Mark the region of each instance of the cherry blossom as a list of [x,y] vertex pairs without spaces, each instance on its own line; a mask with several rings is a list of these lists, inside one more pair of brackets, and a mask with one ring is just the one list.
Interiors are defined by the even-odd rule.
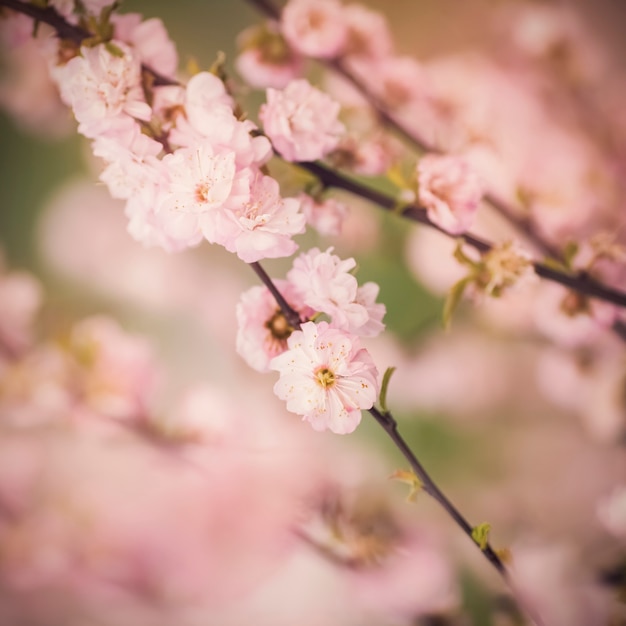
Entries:
[[248,263],[254,262],[264,258],[275,258],[289,256],[297,249],[297,244],[293,241],[292,236],[304,232],[305,218],[300,211],[300,202],[294,198],[281,199],[279,186],[276,180],[258,172],[250,183],[248,198],[233,204],[232,208],[228,208],[217,216],[217,225],[214,240],[231,252],[235,252],[239,258]]
[[141,419],[145,417],[149,401],[155,391],[158,380],[158,370],[152,349],[145,338],[125,333],[113,319],[102,316],[95,316],[84,320],[75,326],[70,337],[69,348],[72,356],[83,368],[81,378],[81,401],[102,415],[118,419]]
[[169,37],[162,20],[158,18],[143,19],[141,14],[135,13],[120,14],[114,13],[111,18],[114,28],[115,37],[131,46],[141,62],[149,67],[158,71],[160,75],[173,77],[178,66],[178,54],[175,46]]
[[265,88],[269,87],[277,89],[285,88],[291,81],[301,77],[304,67],[304,61],[302,57],[292,50],[271,21],[262,25],[250,27],[241,33],[236,41],[241,51],[235,62],[236,69],[249,86],[260,88]]
[[[294,330],[291,326],[278,306],[273,296],[265,286],[254,286],[242,294],[236,310],[238,325],[236,341],[236,348],[239,355],[243,357],[249,366],[261,372],[270,371],[269,364],[272,358],[284,352],[287,348],[287,340]],[[299,299],[293,285],[285,280],[275,279],[274,283],[276,287],[291,306],[298,311],[302,319],[309,317],[314,313],[313,309],[304,305]]]
[[0,49],[3,59],[3,71],[0,80],[0,105],[9,112],[23,129],[49,137],[61,137],[72,131],[73,124],[66,106],[60,99],[57,87],[50,77],[49,66],[45,50],[53,39],[49,29],[41,23],[36,38],[32,37],[33,29],[33,21],[24,15],[16,14],[0,20]]
[[[31,343],[32,323],[41,303],[41,288],[37,280],[27,272],[10,272],[0,274],[0,360],[5,349],[12,355],[22,351]],[[2,259],[0,256],[0,270]]]
[[292,81],[283,91],[267,89],[267,101],[261,108],[259,115],[263,123],[265,132],[283,158],[290,161],[312,161],[322,158],[336,147],[344,130],[344,126],[338,119],[340,105],[327,95],[315,88],[306,80]]
[[345,46],[348,34],[342,6],[337,0],[290,0],[283,10],[281,17],[281,26],[283,34],[293,49],[305,56],[324,58],[330,58],[338,55]]
[[392,38],[385,17],[380,13],[372,10],[360,4],[352,4],[344,7],[343,16],[348,30],[346,48],[345,52],[348,57],[365,57],[373,59],[381,59],[391,55],[393,48]]
[[[144,121],[150,119],[151,109],[144,99],[141,83],[139,58],[127,45],[121,42],[113,41],[108,44],[99,44],[93,47],[82,46],[81,54],[71,59],[63,66],[58,66],[53,69],[53,75],[59,86],[63,101],[71,107],[79,124],[79,132],[91,139],[107,131],[117,117],[125,114]],[[120,53],[112,54],[109,49],[112,45]]]
[[372,408],[378,393],[378,372],[366,349],[360,348],[358,338],[330,326],[325,322],[316,323],[308,322],[301,326],[301,330],[294,331],[287,341],[288,350],[270,361],[270,369],[280,372],[280,378],[273,388],[279,398],[286,401],[287,410],[303,416],[315,430],[322,431],[328,429],[337,434],[345,434],[354,431],[361,419],[361,410]]
[[315,199],[307,194],[301,193],[299,197],[304,215],[308,224],[317,230],[320,234],[328,236],[338,236],[341,232],[342,225],[348,211],[346,204],[334,198],[328,198],[319,201]]
[[[162,199],[157,213],[162,214],[167,230],[177,237],[193,237],[203,228],[209,239],[213,239],[215,217],[214,212],[222,207],[236,187],[235,152],[226,149],[215,151],[210,143],[204,142],[193,148],[182,148],[163,157],[163,167],[170,177],[163,185]],[[247,181],[239,176],[237,181],[243,185],[243,197],[247,195]]]
[[365,286],[364,290],[359,291],[358,283],[355,277],[349,272],[357,266],[353,258],[343,260],[332,252],[332,247],[324,252],[315,247],[295,259],[293,265],[287,276],[289,281],[295,286],[303,302],[317,311],[325,313],[331,317],[334,325],[359,335],[372,336],[377,328],[382,329],[381,319],[384,314],[384,306],[374,304],[377,290]]
[[428,155],[419,160],[417,171],[418,175],[418,187],[419,201],[427,208],[428,217],[437,225],[448,232],[454,234],[462,233],[471,226],[482,196],[482,186],[477,176],[465,161],[457,157],[451,156]]

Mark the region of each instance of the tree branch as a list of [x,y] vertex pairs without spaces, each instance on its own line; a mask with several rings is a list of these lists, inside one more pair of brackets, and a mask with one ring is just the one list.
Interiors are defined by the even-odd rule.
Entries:
[[[297,163],[298,166],[316,176],[326,186],[344,190],[370,201],[390,212],[397,212],[400,216],[436,229],[451,238],[456,239],[460,238],[481,253],[487,252],[493,248],[493,244],[470,233],[465,233],[458,235],[453,235],[440,228],[427,217],[426,210],[420,207],[412,205],[399,209],[397,202],[393,196],[379,191],[353,179],[347,177],[319,163],[307,163]],[[534,262],[533,266],[537,275],[570,288],[584,295],[597,298],[621,307],[626,307],[626,293],[607,286],[594,279],[586,273],[570,274],[540,262]]]
[[[339,74],[364,96],[383,124],[392,130],[408,144],[422,152],[442,153],[440,149],[429,142],[414,131],[410,131],[389,112],[384,102],[380,99],[338,59],[317,59],[320,63]],[[620,306],[626,306],[626,294],[608,287],[586,275],[573,276],[542,263],[534,262],[535,273],[543,278],[554,281],[588,296],[599,298]],[[561,251],[538,233],[529,219],[519,216],[514,209],[492,192],[487,192],[484,199],[516,229],[523,234],[546,256],[558,261],[562,260]],[[247,0],[272,19],[279,20],[281,11],[269,0]],[[427,219],[422,208],[409,207],[402,212],[404,216],[435,228],[447,234]],[[465,234],[461,237],[469,244],[481,252],[489,250],[491,245],[476,238],[470,234]],[[382,194],[369,192],[369,200],[389,210],[395,208],[396,203],[389,205]],[[626,323],[617,320],[612,327],[618,336],[626,342]],[[347,187],[346,179],[336,180],[342,185],[327,184],[358,193]],[[310,164],[304,164],[305,169],[313,170]]]

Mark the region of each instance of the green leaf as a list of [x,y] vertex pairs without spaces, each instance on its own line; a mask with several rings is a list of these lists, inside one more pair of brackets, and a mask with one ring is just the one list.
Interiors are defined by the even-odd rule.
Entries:
[[460,280],[452,286],[446,298],[443,309],[442,319],[444,328],[448,330],[452,316],[458,306],[465,291],[465,290],[472,280],[471,275]]
[[379,398],[380,407],[384,413],[388,412],[386,400],[388,386],[391,378],[397,367],[388,367],[383,376]]
[[489,534],[491,530],[491,525],[485,522],[480,524],[472,529],[472,538],[479,547],[483,552],[486,548],[489,540]]

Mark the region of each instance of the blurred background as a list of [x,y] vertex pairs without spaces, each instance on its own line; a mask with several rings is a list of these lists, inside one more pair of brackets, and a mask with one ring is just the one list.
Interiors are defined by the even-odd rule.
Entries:
[[[626,419],[623,350],[607,331],[588,342],[560,341],[559,332],[537,333],[522,306],[461,306],[450,333],[441,331],[441,311],[451,275],[438,243],[417,238],[416,229],[351,200],[352,215],[344,239],[307,235],[300,245],[335,246],[338,254],[357,258],[359,282],[377,281],[387,310],[388,334],[370,347],[380,368],[398,366],[389,391],[390,402],[412,447],[440,484],[472,521],[491,521],[496,546],[523,545],[521,560],[558,606],[577,606],[577,616],[551,608],[557,624],[601,624],[615,591],[600,581],[624,570],[626,522],[607,523],[610,498],[626,481]],[[256,283],[251,270],[223,250],[205,245],[173,256],[158,250],[144,250],[127,236],[122,204],[112,200],[97,179],[98,167],[86,141],[75,134],[72,121],[34,133],[0,110],[0,243],[8,269],[30,269],[42,283],[44,300],[37,332],[41,338],[66,333],[77,320],[96,313],[114,316],[125,330],[147,336],[167,374],[155,395],[159,413],[166,413],[186,387],[205,382],[237,393],[268,393],[273,380],[250,372],[234,351],[235,331],[234,310],[241,290]],[[572,12],[600,60],[601,70],[587,84],[616,93],[616,103],[626,94],[625,4],[619,0],[550,3],[497,0],[383,0],[362,3],[386,15],[399,50],[429,64],[476,56],[512,72],[519,70],[519,58],[509,54],[510,29],[519,6],[557,6]],[[226,68],[234,75],[237,35],[260,18],[245,0],[178,1],[125,0],[122,10],[161,18],[177,46],[182,67],[210,67],[220,50],[226,54]],[[412,516],[441,527],[463,571],[462,601],[474,624],[514,623],[491,620],[492,592],[498,585],[465,537],[430,502],[420,499]],[[353,437],[329,445],[372,452],[379,481],[403,464],[374,423],[366,419]],[[493,237],[507,230],[487,219],[478,231]],[[261,96],[241,90],[254,120]],[[616,200],[614,222],[623,226],[624,198]],[[269,271],[281,277],[289,265],[270,261]],[[399,501],[404,491],[386,485]],[[470,80],[466,98],[474,96]],[[611,175],[623,171],[623,160]]]

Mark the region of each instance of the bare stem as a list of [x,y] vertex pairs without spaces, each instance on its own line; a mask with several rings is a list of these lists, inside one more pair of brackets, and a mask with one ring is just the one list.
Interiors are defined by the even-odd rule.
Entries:
[[535,610],[515,587],[504,564],[488,541],[483,548],[477,544],[472,535],[473,527],[456,507],[441,490],[430,476],[399,432],[397,422],[391,413],[387,411],[381,411],[373,407],[368,411],[385,431],[396,447],[407,461],[415,474],[422,483],[423,490],[435,500],[470,539],[506,582],[519,604],[535,624],[537,626],[544,626],[544,622]]
[[[380,411],[374,407],[368,411],[382,427],[409,464],[416,475],[422,483],[424,491],[434,498],[477,547],[472,535],[473,528],[466,519],[438,487],[424,468],[399,432],[397,422],[391,413],[387,411]],[[482,551],[487,559],[500,575],[507,579],[506,569],[500,558],[488,542]]]

